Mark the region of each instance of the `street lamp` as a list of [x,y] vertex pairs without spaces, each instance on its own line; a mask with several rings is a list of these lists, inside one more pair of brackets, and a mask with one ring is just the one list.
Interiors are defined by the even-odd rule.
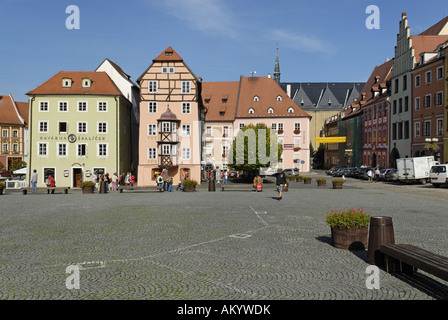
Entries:
[[437,145],[438,139],[439,138],[427,138],[425,139],[426,143],[424,147],[425,149],[430,151],[432,155],[434,155],[438,152],[439,148],[438,143]]

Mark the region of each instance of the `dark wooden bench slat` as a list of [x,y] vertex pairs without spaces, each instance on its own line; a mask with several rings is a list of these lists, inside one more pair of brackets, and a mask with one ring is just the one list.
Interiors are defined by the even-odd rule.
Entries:
[[437,276],[445,280],[448,280],[448,258],[423,249],[409,244],[390,244],[386,245],[381,245],[380,251],[384,253],[386,257],[390,257],[406,264],[422,270]]

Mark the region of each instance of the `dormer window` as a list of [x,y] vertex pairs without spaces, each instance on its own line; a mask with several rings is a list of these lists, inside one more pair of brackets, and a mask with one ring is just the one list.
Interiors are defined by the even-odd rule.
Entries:
[[168,73],[172,74],[175,73],[175,68],[173,67],[162,67],[162,73]]
[[85,78],[82,81],[82,87],[85,88],[90,88],[91,86],[91,81],[92,83],[91,79]]
[[254,96],[253,101],[255,102],[257,102],[261,99],[257,96]]
[[280,96],[281,95],[277,96],[277,102],[278,102],[282,101],[282,97]]
[[254,109],[252,108],[250,108],[248,112],[250,113],[248,114],[254,114]]
[[173,54],[173,52],[171,51],[166,51],[165,54],[165,56],[172,56]]
[[62,82],[62,86],[65,88],[70,88],[72,84],[72,79],[68,78],[63,78]]
[[268,109],[268,114],[273,114],[274,113],[274,109],[272,107]]
[[288,114],[290,114],[294,113],[294,108],[290,107],[288,109]]

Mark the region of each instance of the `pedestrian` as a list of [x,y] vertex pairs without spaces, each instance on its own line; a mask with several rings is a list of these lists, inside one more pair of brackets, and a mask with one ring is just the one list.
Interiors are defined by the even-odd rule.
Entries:
[[[30,179],[31,185],[32,188],[36,188],[37,187],[38,175],[36,169],[34,169]],[[32,192],[37,192],[37,190],[35,189],[33,189]]]
[[94,183],[94,189],[97,188],[97,182],[98,184],[97,177],[97,176],[95,172],[93,173],[92,173],[89,179],[90,181]]
[[222,175],[223,184],[227,184],[228,176],[228,171],[226,170],[225,169]]
[[369,169],[367,173],[368,177],[368,181],[371,182],[372,182],[372,177],[373,173],[371,169]]
[[379,167],[376,167],[375,174],[375,182],[378,182],[379,180],[380,172]]
[[166,191],[167,191],[168,187],[167,183],[168,183],[169,176],[167,168],[165,168],[167,167],[163,168],[162,172],[163,182],[163,190]]
[[257,192],[262,191],[262,178],[258,175],[260,174],[257,174],[253,181],[253,186],[256,191]]
[[[55,181],[54,177],[50,174],[47,179],[46,181],[47,185],[47,187],[56,187],[55,182]],[[54,194],[54,190],[55,189],[51,190],[51,193]],[[47,193],[50,193],[50,190],[47,190]]]
[[111,181],[109,177],[109,173],[107,173],[104,175],[104,179],[106,187],[106,191],[109,191],[109,185]]
[[163,186],[163,176],[162,178],[161,174],[159,174],[156,179],[157,186],[160,188],[160,191],[164,191]]
[[118,180],[119,179],[117,174],[116,172],[112,175],[111,182],[111,189],[112,191],[116,191],[117,190],[117,186]]
[[[183,187],[183,182],[186,178],[186,172],[183,168],[181,171],[181,180],[180,189],[183,190],[184,186]],[[209,172],[208,170],[207,177],[208,179],[209,177]]]
[[286,176],[283,170],[279,173],[278,173],[276,181],[278,193],[278,200],[280,200],[282,199],[282,195],[283,187],[286,183]]
[[135,182],[136,182],[135,177],[136,176],[132,173],[131,172],[130,178],[130,182],[131,186],[134,186]]
[[125,185],[127,186],[131,184],[131,176],[130,172],[127,172],[126,176],[125,177]]
[[172,192],[172,189],[173,179],[174,178],[170,177],[167,182],[168,186],[168,190],[166,191],[171,192]]

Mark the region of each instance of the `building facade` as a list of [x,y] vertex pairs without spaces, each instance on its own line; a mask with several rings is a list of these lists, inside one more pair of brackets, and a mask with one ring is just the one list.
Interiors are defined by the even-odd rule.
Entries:
[[33,90],[26,94],[30,97],[29,108],[30,112],[29,121],[30,131],[29,144],[28,181],[33,170],[37,170],[39,177],[38,186],[45,186],[45,177],[50,174],[54,176],[57,186],[80,187],[82,182],[88,180],[93,173],[102,174],[125,173],[130,170],[131,156],[130,124],[131,114],[131,104],[105,72],[75,72],[61,71]]
[[0,161],[3,165],[3,170],[9,171],[15,164],[23,161],[26,162],[28,161],[27,139],[28,135],[28,103],[24,102],[16,102],[10,93],[9,95],[0,95],[0,144],[1,148],[0,157]]
[[137,80],[140,87],[140,93],[139,154],[138,175],[137,184],[142,185],[156,185],[156,178],[163,168],[167,168],[169,175],[176,185],[180,180],[182,171],[187,172],[190,179],[201,181],[201,152],[204,115],[201,98],[201,81],[190,69],[179,55],[169,46],[160,54]]

